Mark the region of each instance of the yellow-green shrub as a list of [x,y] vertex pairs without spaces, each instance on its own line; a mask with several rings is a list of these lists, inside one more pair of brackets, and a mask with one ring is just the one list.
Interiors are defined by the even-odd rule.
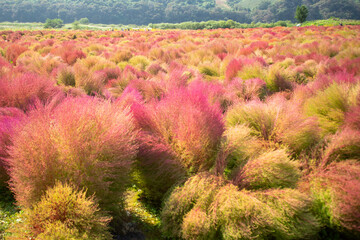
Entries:
[[291,188],[295,187],[300,176],[299,163],[291,160],[284,149],[278,149],[280,150],[270,151],[265,153],[261,155],[257,158],[249,161],[247,163],[236,178],[234,182],[241,186],[245,187],[249,189],[259,189],[282,188]]
[[[183,186],[177,187],[174,189],[169,197],[166,201],[161,214],[162,224],[162,229],[165,234],[170,237],[184,237],[183,234],[186,236],[194,236],[188,232],[197,227],[200,235],[205,235],[209,234],[211,228],[210,223],[206,218],[203,211],[206,210],[213,201],[214,196],[220,187],[226,183],[220,178],[209,174],[203,173],[194,176],[187,180]],[[196,221],[192,218],[196,218],[210,226],[204,227],[196,226]],[[200,211],[200,216],[196,216],[196,212],[191,213],[192,209],[200,209],[192,211]],[[183,222],[183,218],[187,218],[187,220]],[[205,216],[205,219],[201,218]],[[185,230],[182,230],[184,226]]]
[[10,231],[12,234],[10,239],[94,239],[111,239],[111,235],[108,231],[107,223],[112,219],[104,216],[100,211],[93,197],[86,197],[86,191],[77,191],[75,187],[70,185],[58,182],[53,188],[49,188],[42,197],[40,201],[31,208],[25,208],[22,220],[14,225]]
[[271,235],[276,239],[311,239],[315,237],[320,228],[320,224],[311,211],[312,205],[312,199],[306,194],[294,189],[273,189],[260,192],[255,192],[254,196],[269,207],[271,210],[272,216],[271,216],[274,221],[274,225],[273,227],[274,231]]
[[344,116],[345,112],[349,109],[350,105],[349,96],[351,87],[347,85],[341,85],[334,83],[324,90],[317,91],[316,95],[308,99],[305,103],[304,108],[307,115],[317,117],[319,124],[322,129],[323,135],[334,134],[343,123],[344,121]]
[[218,228],[221,239],[266,239],[272,232],[272,226],[274,223],[274,219],[272,219],[270,209],[267,205],[256,198],[250,195],[250,193],[246,191],[239,191],[235,185],[228,184],[218,191],[210,207],[210,213]]

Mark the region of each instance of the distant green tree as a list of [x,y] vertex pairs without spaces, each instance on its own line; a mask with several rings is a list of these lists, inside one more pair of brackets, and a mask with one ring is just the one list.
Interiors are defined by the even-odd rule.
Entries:
[[72,28],[76,30],[80,29],[79,21],[74,21],[72,24]]
[[87,18],[81,18],[79,21],[79,23],[85,25],[89,24],[89,19]]
[[300,6],[297,6],[295,14],[295,19],[296,19],[301,23],[305,22],[308,15],[308,10],[306,6],[304,5]]
[[44,28],[60,28],[64,26],[63,21],[64,20],[58,19],[47,19],[45,23]]

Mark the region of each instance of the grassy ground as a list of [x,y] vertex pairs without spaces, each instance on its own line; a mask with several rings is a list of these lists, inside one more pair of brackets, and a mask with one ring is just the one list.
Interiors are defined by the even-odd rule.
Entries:
[[331,19],[320,20],[308,21],[302,24],[302,26],[333,26],[340,25],[341,22],[344,25],[360,25],[360,20],[338,19],[340,18],[329,18]]
[[[9,22],[0,22],[0,30],[39,30],[44,29],[44,23],[36,23],[38,22],[31,23]],[[146,26],[127,25],[123,25],[119,24],[120,25],[112,24],[94,24],[90,23],[85,25],[84,24],[80,24],[77,26],[79,30],[103,30],[120,29],[137,28],[141,28],[139,27],[145,28]],[[67,24],[66,24],[59,30],[70,29],[74,29],[74,25],[71,23]]]
[[0,186],[0,197],[1,195],[0,202],[0,239],[4,239],[6,229],[8,229],[13,222],[17,221],[18,217],[18,213],[19,211],[15,205],[15,201],[12,194],[11,193],[7,188]]
[[[148,26],[127,25],[115,24],[94,24],[90,23],[86,25],[80,23],[77,27],[78,30],[111,30],[132,29],[146,29]],[[341,23],[344,25],[360,25],[360,20],[350,20],[344,19],[333,18],[329,19],[323,20],[308,21],[302,24],[302,26],[337,26]],[[44,29],[44,23],[30,23],[8,22],[0,22],[0,30],[37,30]],[[271,23],[258,23],[254,24],[241,24],[242,28],[265,27],[272,27]],[[59,30],[74,29],[74,26],[71,22],[70,24],[66,24]],[[295,26],[297,23],[289,23],[285,24],[289,27]]]

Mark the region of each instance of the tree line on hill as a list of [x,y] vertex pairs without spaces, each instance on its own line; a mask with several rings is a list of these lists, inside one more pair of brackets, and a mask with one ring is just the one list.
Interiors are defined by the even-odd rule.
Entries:
[[242,7],[241,2],[244,0],[228,0],[226,5],[217,5],[214,0],[187,0],[183,1],[177,0],[126,0],[122,1],[116,0],[94,0],[90,1],[80,0],[73,1],[65,0],[20,0],[16,1],[8,0],[2,0],[0,11],[0,22],[5,21],[34,22],[45,22],[46,19],[52,19],[57,18],[61,19],[66,23],[70,23],[82,18],[87,18],[93,23],[116,24],[129,24],[146,25],[150,23],[176,23],[188,21],[230,20],[242,23],[260,22],[295,21],[294,17],[294,13],[298,5],[306,5],[309,11],[308,20],[321,19],[332,17],[351,19],[360,19],[360,5],[359,0],[263,0],[254,7],[250,8]]

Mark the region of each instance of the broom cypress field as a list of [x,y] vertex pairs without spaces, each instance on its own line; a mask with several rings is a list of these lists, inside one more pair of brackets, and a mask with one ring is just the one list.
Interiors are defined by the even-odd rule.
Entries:
[[360,25],[342,26],[317,26],[199,30],[98,31],[94,30],[2,30],[0,35],[0,238],[7,239],[328,239],[360,239]]

